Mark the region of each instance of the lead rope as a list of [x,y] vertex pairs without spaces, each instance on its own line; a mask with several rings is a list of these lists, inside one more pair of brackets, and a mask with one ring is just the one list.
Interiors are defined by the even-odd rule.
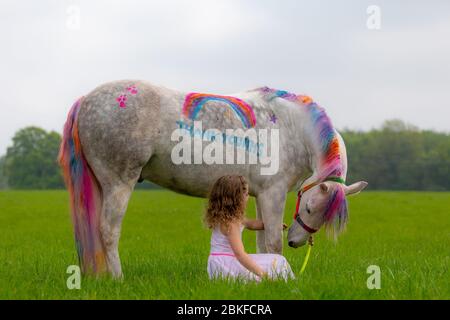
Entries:
[[[308,240],[308,247],[307,252],[300,270],[300,276],[304,272],[308,263],[312,247],[312,243]],[[298,214],[301,197],[302,194],[304,190],[300,190],[297,197],[296,207],[294,215],[294,220],[297,214]]]
[[303,274],[304,271],[306,267],[309,260],[310,255],[312,247],[312,244],[310,243],[309,242],[308,247],[305,258],[302,265],[300,272],[300,275]]

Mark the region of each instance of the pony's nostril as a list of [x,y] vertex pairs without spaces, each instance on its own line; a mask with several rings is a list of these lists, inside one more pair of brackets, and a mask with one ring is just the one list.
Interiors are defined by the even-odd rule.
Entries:
[[294,243],[293,241],[289,241],[288,244],[290,247],[293,247]]

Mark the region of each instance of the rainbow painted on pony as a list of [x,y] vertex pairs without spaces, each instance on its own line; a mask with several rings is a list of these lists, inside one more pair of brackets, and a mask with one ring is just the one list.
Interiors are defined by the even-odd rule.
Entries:
[[72,217],[74,228],[75,240],[80,266],[83,273],[92,273],[97,274],[106,271],[106,264],[103,244],[100,237],[99,224],[99,214],[101,211],[101,193],[98,182],[87,162],[84,156],[79,138],[77,121],[78,117],[78,113],[83,97],[76,101],[69,112],[64,128],[62,141],[58,157],[59,164],[61,165],[64,179],[69,192]]
[[[315,132],[314,136],[316,139],[314,146],[321,159],[319,166],[319,171],[316,183],[324,182],[329,177],[343,178],[344,167],[340,156],[339,141],[335,130],[331,122],[324,109],[314,102],[309,96],[303,95],[299,95],[282,90],[279,90],[266,87],[256,89],[268,100],[277,98],[281,98],[295,103],[305,108],[309,111],[311,122]],[[342,185],[336,185],[331,196],[324,215],[326,225],[331,233],[337,234],[343,231],[348,220],[348,214],[347,203],[344,190]]]
[[190,93],[186,95],[185,100],[183,107],[183,114],[189,118],[189,119],[194,120],[197,118],[199,112],[205,104],[209,101],[217,101],[226,103],[234,112],[241,121],[245,128],[250,128],[256,126],[256,119],[255,115],[251,106],[244,101],[238,98],[230,96],[226,96],[210,94],[196,93]]

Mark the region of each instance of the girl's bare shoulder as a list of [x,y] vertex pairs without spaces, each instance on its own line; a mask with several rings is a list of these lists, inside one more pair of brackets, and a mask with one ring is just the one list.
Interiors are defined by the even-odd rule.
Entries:
[[231,232],[236,231],[240,231],[245,225],[243,221],[230,221],[232,222],[228,222],[226,225],[222,224],[220,226],[220,231],[225,235],[229,235]]

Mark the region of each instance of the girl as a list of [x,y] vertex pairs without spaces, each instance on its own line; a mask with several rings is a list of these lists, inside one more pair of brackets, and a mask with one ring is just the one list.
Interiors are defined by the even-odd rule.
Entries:
[[[289,278],[295,278],[287,261],[283,256],[276,254],[247,254],[244,248],[241,238],[241,234],[244,227],[251,230],[264,230],[264,223],[260,220],[250,220],[245,217],[245,210],[249,195],[248,192],[248,186],[243,176],[232,176],[228,175],[220,178],[216,181],[211,190],[209,198],[209,202],[204,219],[207,226],[213,230],[211,241],[211,248],[210,255],[208,259],[208,272],[210,279],[221,277],[230,278],[241,278],[245,280],[253,280],[260,281],[261,278],[266,277],[272,279],[281,278],[285,280]],[[283,225],[284,230],[287,226]]]

